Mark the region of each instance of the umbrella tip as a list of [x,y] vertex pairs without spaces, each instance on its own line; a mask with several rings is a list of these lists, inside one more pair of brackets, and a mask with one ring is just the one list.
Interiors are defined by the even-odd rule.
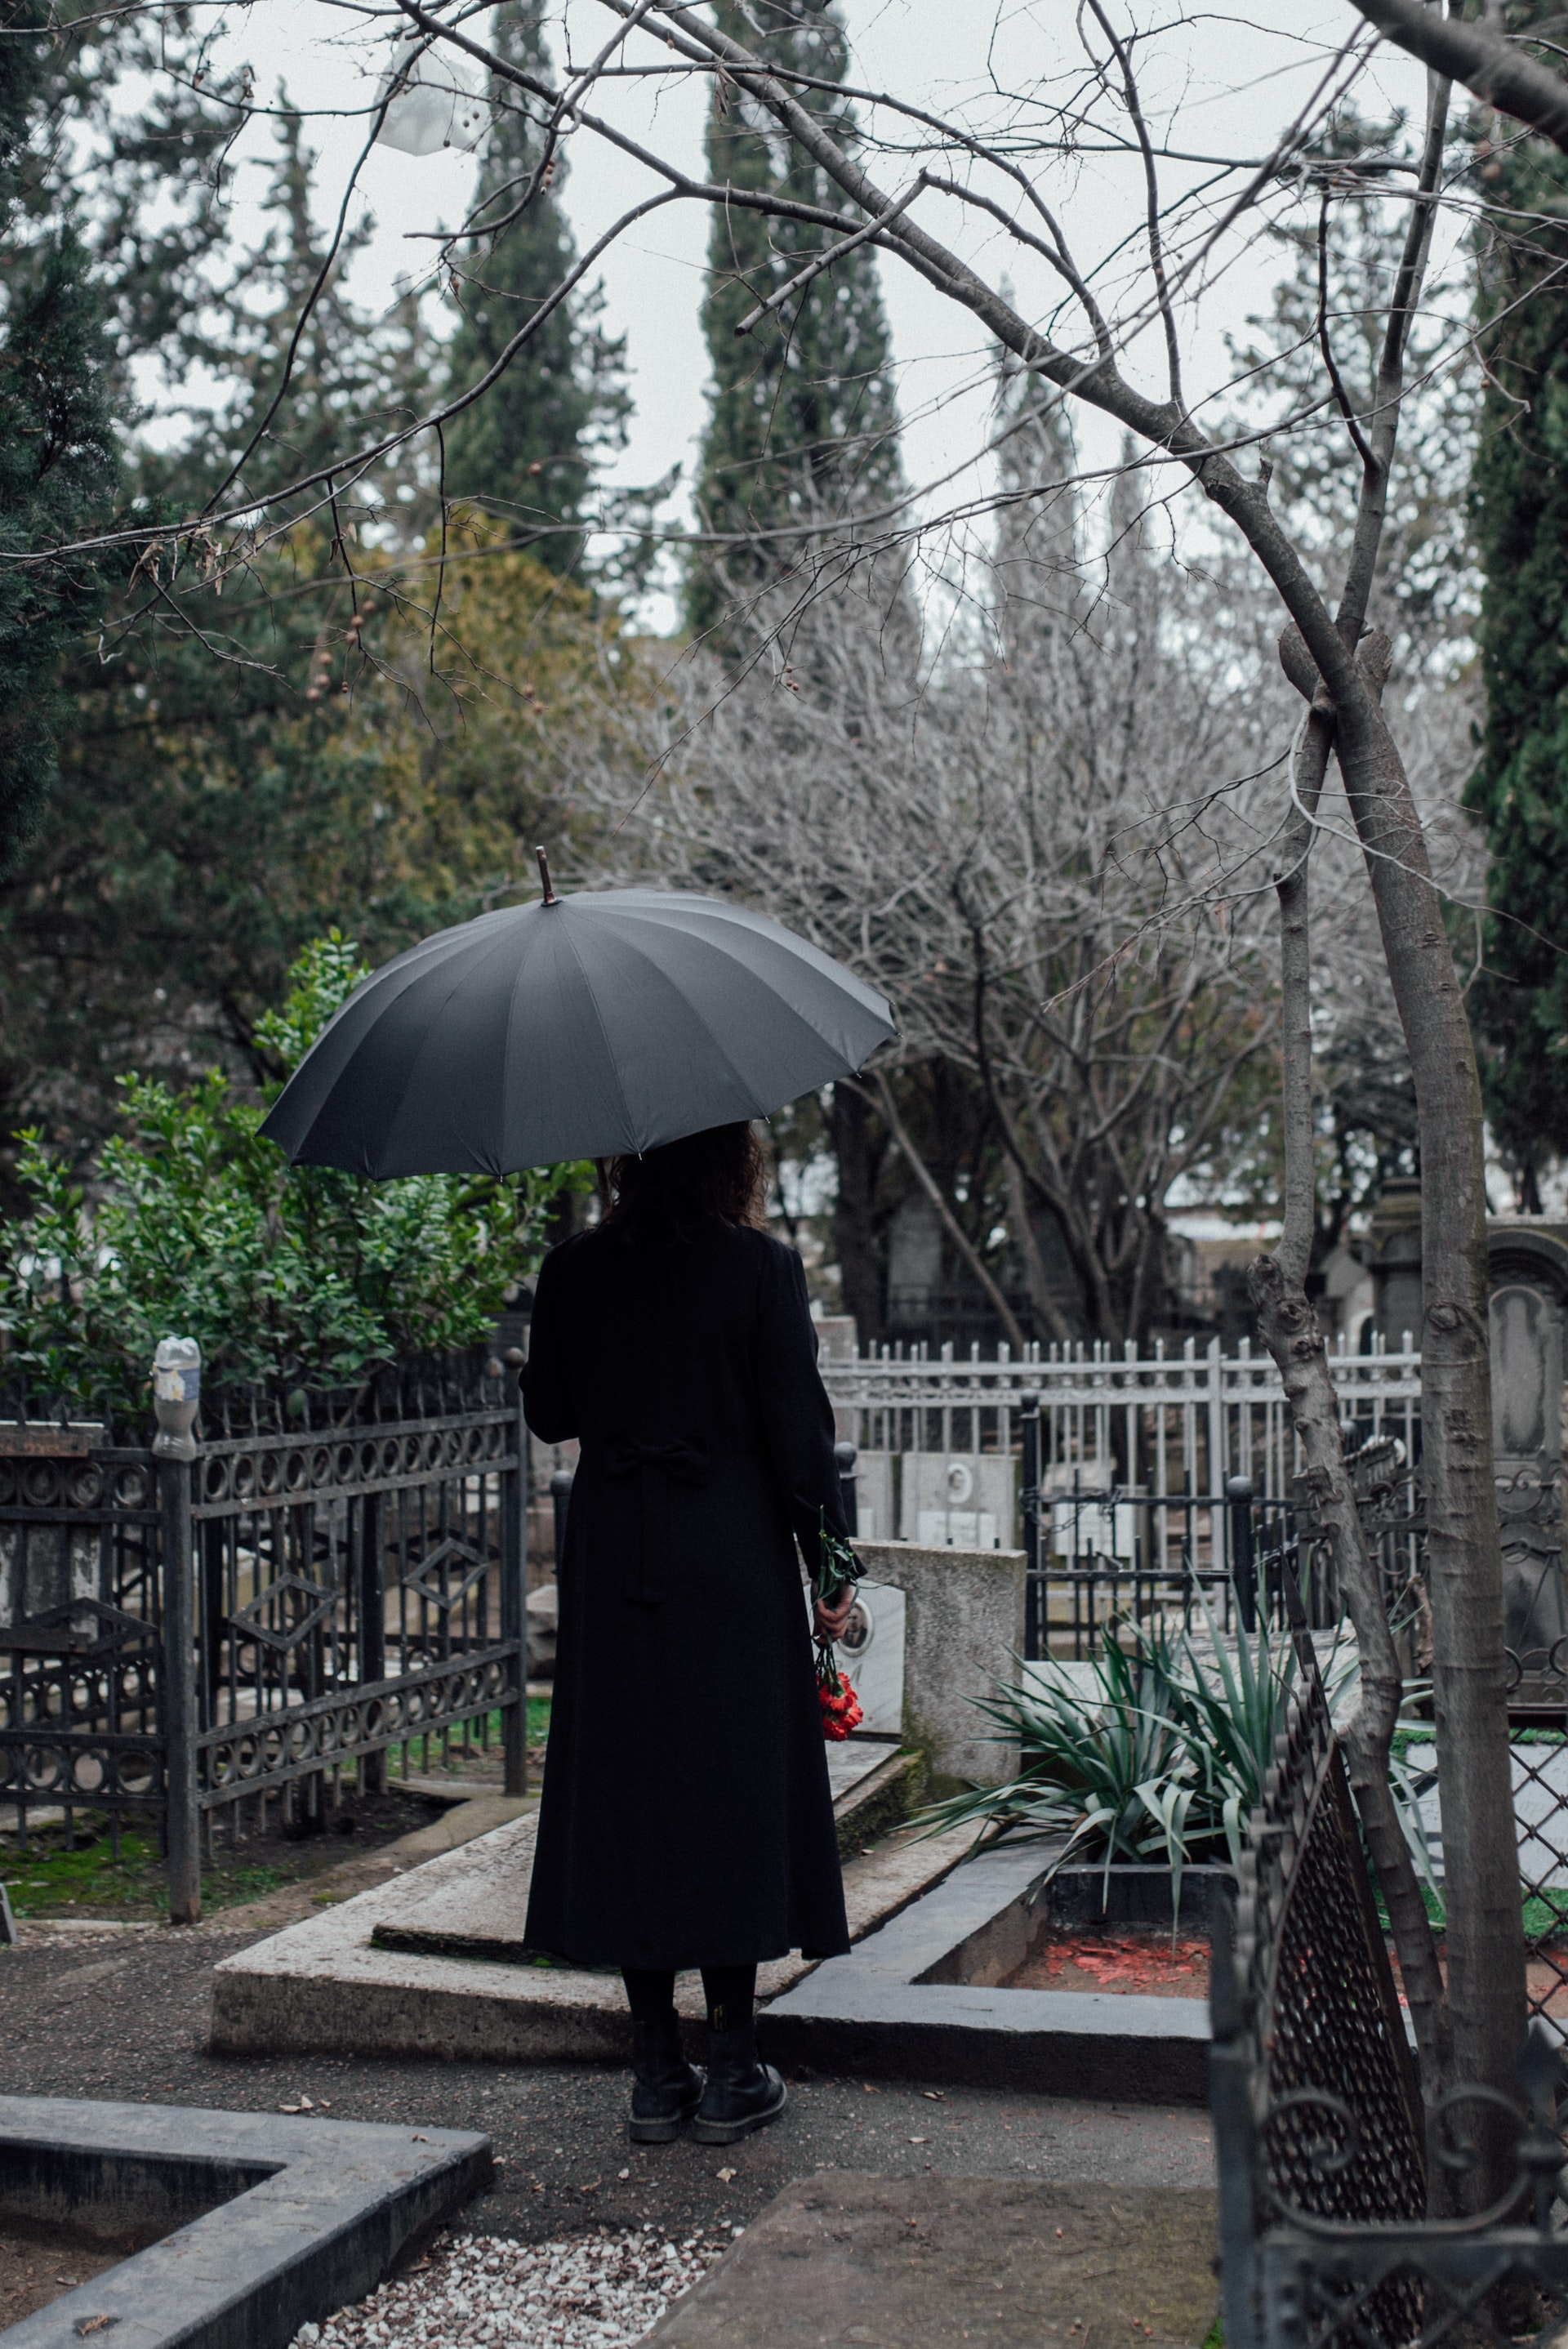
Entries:
[[559,902],[552,886],[546,851],[542,844],[535,849],[543,891],[542,901],[544,905],[551,905]]

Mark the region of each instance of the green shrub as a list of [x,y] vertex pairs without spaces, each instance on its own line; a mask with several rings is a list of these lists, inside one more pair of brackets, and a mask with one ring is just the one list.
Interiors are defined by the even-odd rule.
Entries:
[[[968,1790],[930,1808],[921,1821],[931,1833],[955,1825],[1063,1842],[1047,1873],[1067,1863],[1157,1864],[1169,1869],[1177,1902],[1184,1866],[1238,1859],[1249,1814],[1257,1804],[1298,1669],[1293,1640],[1266,1628],[1266,1593],[1260,1590],[1259,1629],[1221,1637],[1211,1616],[1202,1644],[1184,1630],[1174,1640],[1159,1626],[1128,1621],[1107,1627],[1094,1661],[1071,1671],[1051,1661],[1033,1668],[1031,1687],[997,1684],[990,1697],[974,1700],[1004,1741],[1020,1747],[1020,1774],[1006,1783]],[[1402,1826],[1418,1871],[1432,1884],[1430,1865],[1413,1788],[1398,1758],[1390,1769]],[[1349,1651],[1333,1656],[1324,1675],[1330,1703],[1337,1713],[1354,1700],[1357,1666]]]
[[[542,1210],[565,1188],[585,1188],[586,1169],[555,1167],[500,1178],[432,1174],[381,1183],[328,1168],[292,1167],[258,1129],[281,1084],[267,1088],[262,1106],[238,1098],[225,1075],[213,1071],[180,1093],[160,1081],[135,1076],[122,1081],[124,1130],[103,1148],[92,1205],[36,1130],[25,1133],[17,1169],[35,1203],[27,1221],[0,1225],[0,1383],[21,1389],[32,1409],[63,1403],[74,1413],[137,1421],[147,1412],[152,1351],[164,1335],[191,1335],[201,1343],[207,1384],[342,1389],[402,1355],[469,1347],[486,1340],[510,1288],[534,1269],[543,1247]],[[352,944],[335,933],[306,948],[292,968],[285,1003],[259,1024],[261,1038],[288,1071],[366,972]]]

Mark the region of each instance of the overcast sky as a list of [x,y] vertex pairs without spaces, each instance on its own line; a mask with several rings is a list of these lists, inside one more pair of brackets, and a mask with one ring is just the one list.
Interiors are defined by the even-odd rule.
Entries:
[[[1146,102],[1173,142],[1197,153],[1262,156],[1357,21],[1346,0],[1266,0],[1256,17],[1164,9],[1170,30],[1146,67]],[[688,479],[703,420],[707,360],[697,320],[710,217],[705,206],[672,205],[614,246],[602,265],[608,328],[625,336],[636,414],[614,480],[649,483],[680,461]],[[1078,57],[1072,0],[1027,0],[995,14],[987,0],[844,0],[856,81],[995,125],[1007,111],[999,91],[1023,91]],[[931,506],[984,491],[985,476],[973,461],[984,441],[992,357],[970,318],[908,270],[884,260],[882,277],[892,337],[909,478],[934,485]],[[315,116],[309,137],[320,154],[318,206],[335,213],[365,124],[330,111],[368,105],[386,56],[386,35],[366,36],[354,17],[318,0],[260,0],[229,16],[219,59],[251,63],[261,98],[284,85],[292,102]],[[387,300],[399,276],[423,268],[431,251],[413,233],[459,220],[473,180],[474,160],[449,152],[418,160],[378,147],[365,164],[354,213],[375,218],[375,238],[356,266],[355,288],[364,300]],[[1189,401],[1225,383],[1224,331],[1265,304],[1278,260],[1256,239],[1239,240],[1184,319]],[[1136,166],[1087,159],[1059,171],[1047,190],[1081,255],[1105,256],[1136,226],[1143,198]],[[680,79],[616,85],[601,107],[649,143],[700,171],[705,85]],[[565,202],[583,247],[653,185],[642,168],[583,135],[573,143]],[[1006,270],[1026,313],[1044,317],[1053,299],[1026,254],[944,199],[923,194],[920,217],[993,273]],[[258,234],[255,198],[271,126],[256,119],[240,142],[233,202],[236,237]],[[1363,107],[1422,104],[1420,75],[1397,53],[1379,52],[1362,93]],[[569,0],[565,16],[579,58],[599,46],[609,18],[595,0]],[[1130,364],[1153,392],[1162,392],[1158,341],[1144,336]],[[1112,455],[1109,428],[1090,426],[1083,446],[1093,462]],[[1209,175],[1194,165],[1168,167],[1173,185]],[[559,12],[552,18],[559,57],[566,35]]]

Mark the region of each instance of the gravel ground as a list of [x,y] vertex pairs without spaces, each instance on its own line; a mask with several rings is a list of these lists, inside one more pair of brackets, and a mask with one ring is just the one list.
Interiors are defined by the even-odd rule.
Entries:
[[666,2240],[651,2227],[615,2233],[604,2229],[533,2246],[494,2235],[455,2234],[438,2239],[428,2254],[352,2308],[341,2311],[323,2325],[306,2324],[295,2338],[294,2349],[383,2349],[387,2344],[449,2349],[457,2343],[558,2344],[561,2349],[624,2349],[642,2339],[666,2308],[700,2279],[728,2246],[730,2236]]
[[[201,1927],[0,1948],[0,2092],[260,2110],[310,2104],[339,2118],[484,2130],[492,2139],[500,2166],[496,2188],[470,2207],[467,2220],[490,2243],[483,2259],[521,2257],[495,2248],[493,2237],[561,2261],[573,2281],[626,2282],[629,2240],[676,2244],[677,2271],[687,2274],[793,2180],[829,2168],[1186,2188],[1212,2184],[1208,2116],[1200,2111],[1105,2105],[929,2085],[796,2077],[783,2119],[733,2148],[705,2147],[691,2141],[633,2148],[626,2137],[627,2075],[602,2066],[511,2067],[366,2057],[215,2058],[205,2052],[211,1965],[258,1937]],[[330,2339],[348,2349],[380,2349],[418,2336],[397,2325],[382,2337],[336,2320]],[[511,2341],[504,2321],[481,2313],[467,2326],[445,2326],[440,2344]],[[561,2305],[580,2329],[541,2338],[607,2349],[637,2333],[587,2330],[587,2313]],[[638,2309],[605,2303],[616,2323],[641,2322]]]

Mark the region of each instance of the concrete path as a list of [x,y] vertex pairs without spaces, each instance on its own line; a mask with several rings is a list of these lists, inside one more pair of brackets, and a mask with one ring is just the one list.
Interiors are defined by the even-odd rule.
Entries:
[[626,2137],[627,2075],[620,2064],[510,2065],[412,2059],[265,2055],[224,2060],[206,2053],[213,1961],[232,1953],[242,1936],[164,1929],[93,1942],[69,1937],[0,1952],[0,2085],[6,2093],[119,2098],[265,2111],[308,2097],[333,2117],[485,2130],[502,2162],[493,2191],[470,2209],[473,2225],[538,2242],[591,2226],[649,2226],[683,2236],[700,2227],[748,2225],[787,2185],[820,2170],[1202,2189],[1212,2182],[1209,2119],[1200,2111],[954,2088],[930,2082],[793,2079],[789,2110],[779,2123],[732,2149],[692,2143],[633,2149]]
[[1039,2349],[1039,2344],[1177,2344],[1196,2349],[1212,2329],[1219,2294],[1210,2261],[1214,2214],[1212,2195],[1158,2189],[1102,2189],[1012,2181],[860,2176],[828,2171],[788,2187],[712,2273],[663,2319],[649,2337],[650,2349],[817,2349],[817,2344],[865,2344],[872,2349],[954,2349],[970,2340],[992,2349]]

